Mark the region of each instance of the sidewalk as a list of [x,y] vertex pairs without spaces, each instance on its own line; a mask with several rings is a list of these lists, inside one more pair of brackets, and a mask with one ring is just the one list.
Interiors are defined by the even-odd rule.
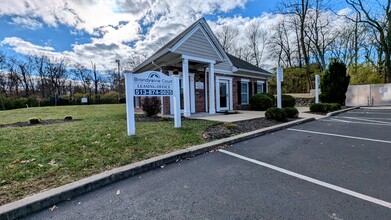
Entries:
[[[256,111],[240,110],[239,109],[238,114],[229,114],[219,113],[212,115],[208,113],[199,113],[193,114],[188,118],[195,119],[200,119],[213,121],[226,122],[234,122],[253,119],[263,117],[265,117],[265,111]],[[312,118],[319,119],[325,117],[324,115],[320,115],[307,113],[304,112],[309,112],[309,107],[295,107],[298,109],[299,113],[299,118]]]

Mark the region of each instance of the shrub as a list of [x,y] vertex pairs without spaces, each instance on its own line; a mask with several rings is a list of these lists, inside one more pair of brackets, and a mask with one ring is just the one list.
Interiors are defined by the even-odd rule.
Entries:
[[156,97],[145,97],[144,99],[143,97],[141,108],[142,106],[142,110],[146,113],[146,115],[150,117],[153,116],[157,115],[161,110],[161,103],[160,98]]
[[323,103],[316,103],[318,104],[314,104],[310,105],[310,111],[312,112],[327,113],[328,109],[327,111],[327,106]]
[[283,122],[287,120],[287,116],[284,110],[279,108],[273,107],[272,107],[266,110],[265,117],[270,120],[274,120]]
[[263,111],[267,110],[268,108],[273,107],[273,101],[268,95],[264,94],[256,94],[250,98],[250,106],[252,110]]
[[341,105],[338,103],[320,103],[316,104],[312,104],[310,107],[310,111],[313,112],[326,113],[339,110],[341,109]]
[[345,103],[346,95],[345,96],[350,80],[350,76],[346,72],[346,66],[344,63],[334,59],[329,65],[328,69],[322,77],[321,83],[320,87],[322,92],[320,95],[320,100],[324,103],[337,103],[341,104],[341,105]]
[[107,93],[102,96],[100,100],[102,104],[103,103],[106,104],[111,104],[118,103],[119,101],[119,93],[117,92],[112,92],[114,91]]
[[293,96],[289,95],[283,95],[281,96],[282,100],[282,105],[283,109],[285,107],[294,107],[296,103],[295,98]]
[[41,118],[37,117],[33,117],[29,119],[29,124],[31,124],[32,125],[41,123]]
[[296,108],[292,107],[286,107],[284,108],[283,108],[286,114],[287,118],[297,118],[299,114],[299,112]]
[[68,115],[69,116],[66,116],[64,117],[64,121],[72,121],[73,119],[73,117]]
[[262,93],[265,95],[271,98],[273,103],[271,104],[273,104],[272,107],[275,107],[276,105],[276,97],[273,95],[269,93]]

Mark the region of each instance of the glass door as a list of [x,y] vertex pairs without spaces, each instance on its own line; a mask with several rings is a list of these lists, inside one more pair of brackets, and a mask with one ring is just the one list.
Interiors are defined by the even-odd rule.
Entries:
[[226,80],[219,80],[219,106],[220,110],[228,110],[229,108],[229,95],[228,97],[229,91],[229,82]]

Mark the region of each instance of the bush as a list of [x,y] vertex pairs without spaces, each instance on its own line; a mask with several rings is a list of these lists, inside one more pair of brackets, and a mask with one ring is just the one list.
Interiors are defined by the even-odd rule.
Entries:
[[157,115],[161,110],[161,102],[159,97],[145,97],[144,99],[143,97],[141,108],[142,106],[142,110],[146,113],[146,115],[150,117],[153,116]]
[[286,121],[287,121],[287,116],[284,110],[279,108],[273,107],[272,107],[266,110],[265,117],[270,120],[274,120],[283,122]]
[[320,100],[324,103],[337,103],[341,104],[341,105],[345,103],[346,95],[345,96],[350,80],[350,76],[346,72],[346,66],[344,63],[337,60],[333,60],[329,65],[328,69],[322,77],[321,83],[320,87],[322,92],[320,95]]
[[341,105],[338,103],[320,103],[316,104],[313,104],[310,106],[310,110],[311,112],[326,113],[339,110],[341,109]]
[[114,104],[119,102],[119,93],[117,92],[112,92],[114,91],[107,93],[102,96],[100,100],[102,102],[100,103],[109,104]]
[[33,117],[29,119],[29,124],[31,124],[32,125],[41,123],[41,118],[37,117]]
[[327,108],[329,112],[332,111],[336,111],[341,109],[341,105],[338,103],[325,103],[327,106]]
[[296,103],[295,98],[293,96],[289,95],[283,95],[281,96],[282,100],[282,105],[283,109],[285,107],[294,107]]
[[283,108],[286,114],[287,118],[297,118],[299,114],[299,112],[296,108],[292,107],[286,107],[284,108]]
[[64,117],[64,121],[72,121],[73,119],[73,117],[68,115],[69,116],[66,116]]
[[267,110],[268,108],[273,107],[273,99],[271,99],[268,95],[264,94],[256,94],[250,98],[250,106],[252,110],[263,111]]
[[276,97],[273,95],[269,93],[262,93],[265,95],[271,98],[273,103],[272,107],[275,107],[276,105]]
[[323,113],[327,113],[327,106],[323,103],[316,103],[318,104],[314,104],[310,105],[310,111],[313,112]]

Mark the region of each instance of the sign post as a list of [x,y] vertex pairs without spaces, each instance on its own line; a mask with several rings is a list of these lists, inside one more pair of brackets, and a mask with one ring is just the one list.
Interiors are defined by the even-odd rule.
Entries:
[[277,77],[276,81],[277,85],[277,106],[278,108],[282,108],[282,96],[281,92],[282,94],[281,87],[281,82],[283,82],[283,69],[282,67],[278,67],[277,70]]
[[319,91],[320,77],[319,75],[315,75],[315,103],[319,103]]
[[160,72],[152,71],[148,71],[138,74],[133,74],[125,71],[126,91],[127,120],[128,136],[135,135],[135,127],[134,104],[133,100],[135,96],[174,96],[174,128],[181,128],[180,98],[179,85],[179,76],[171,77],[166,75]]

